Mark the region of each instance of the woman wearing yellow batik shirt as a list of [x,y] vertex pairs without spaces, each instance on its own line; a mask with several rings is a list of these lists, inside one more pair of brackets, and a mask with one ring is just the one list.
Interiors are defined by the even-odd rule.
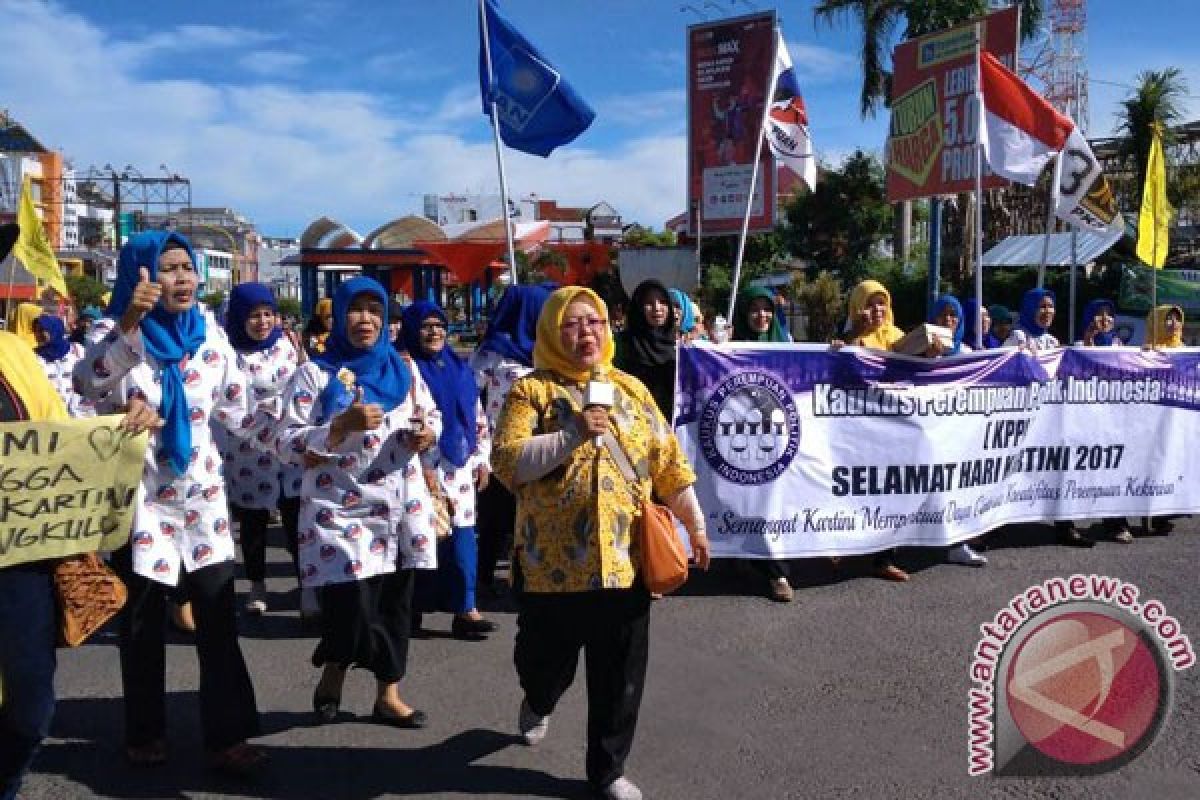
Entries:
[[[640,495],[651,492],[663,499],[686,526],[698,566],[707,567],[708,547],[702,514],[692,488],[696,477],[648,390],[635,378],[611,367],[614,348],[604,302],[591,290],[569,286],[551,294],[538,319],[533,373],[514,382],[497,425],[492,456],[494,473],[517,497],[513,571],[519,611],[514,659],[524,695],[517,722],[526,743],[537,744],[547,733],[550,714],[574,678],[580,648],[586,651],[588,714],[587,780],[607,798],[641,798],[641,791],[622,774],[636,726],[647,665],[650,598],[637,573],[638,547],[633,537]],[[613,406],[582,406],[584,386],[594,376],[614,386]],[[608,447],[621,446],[642,477],[635,489],[625,478]]]

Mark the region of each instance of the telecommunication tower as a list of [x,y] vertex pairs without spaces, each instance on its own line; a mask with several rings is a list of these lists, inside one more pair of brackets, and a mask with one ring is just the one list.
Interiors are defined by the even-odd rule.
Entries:
[[1044,62],[1032,66],[1032,73],[1044,84],[1044,96],[1058,109],[1072,118],[1085,135],[1089,128],[1088,73],[1086,54],[1086,0],[1052,0],[1047,11],[1049,33]]

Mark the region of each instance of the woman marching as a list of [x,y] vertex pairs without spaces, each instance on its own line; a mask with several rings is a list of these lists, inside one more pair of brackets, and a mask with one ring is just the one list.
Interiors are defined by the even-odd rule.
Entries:
[[[240,535],[245,571],[252,588],[245,608],[251,615],[267,612],[267,595],[265,586],[267,531],[271,510],[279,509],[288,551],[295,562],[301,469],[293,465],[282,465],[277,457],[230,433],[223,424],[214,423],[213,431],[225,462],[225,479],[232,517],[240,523]],[[230,295],[225,329],[256,405],[269,407],[274,417],[278,418],[284,401],[282,396],[304,355],[297,351],[278,323],[278,310],[273,292],[262,283],[243,283],[234,287]],[[302,591],[301,614],[316,612],[315,596],[312,590]]]
[[[1185,316],[1181,306],[1167,304],[1157,306],[1147,315],[1144,348],[1149,349],[1170,349],[1184,346],[1183,334]],[[1169,516],[1143,517],[1143,536],[1167,536],[1174,528],[1173,518]]]
[[347,669],[356,665],[372,671],[377,683],[371,719],[377,723],[406,728],[423,727],[427,716],[400,699],[399,684],[406,672],[415,569],[436,569],[436,529],[432,498],[417,455],[432,446],[441,429],[440,416],[422,379],[387,340],[388,298],[382,286],[372,278],[358,277],[341,284],[332,302],[333,324],[323,352],[297,369],[277,431],[276,449],[287,462],[304,466],[297,547],[303,586],[319,587],[322,635],[311,662],[323,671],[312,700],[318,722],[334,722],[338,716]]
[[120,649],[126,725],[126,756],[132,764],[144,766],[165,763],[166,759],[164,604],[177,583],[193,606],[200,671],[199,695],[203,737],[211,768],[237,774],[251,774],[263,765],[266,753],[245,741],[260,732],[254,692],[238,641],[234,592],[235,548],[230,529],[220,457],[208,424],[213,419],[249,436],[254,426],[250,396],[227,339],[197,307],[197,276],[190,244],[177,232],[153,231],[133,235],[121,250],[116,284],[106,318],[95,325],[87,353],[74,370],[75,387],[104,413],[136,398],[157,409],[166,425],[150,440],[130,545],[114,553],[113,562],[129,587],[129,599],[120,621]]
[[417,597],[420,611],[444,611],[454,614],[451,631],[457,639],[478,640],[495,630],[495,624],[482,617],[476,606],[478,547],[476,539],[476,491],[485,488],[489,480],[490,432],[473,372],[448,344],[448,322],[444,311],[434,303],[418,300],[403,311],[401,335],[405,350],[416,364],[441,416],[442,428],[437,445],[421,456],[426,470],[433,470],[443,492],[450,497],[453,505],[452,534],[438,544],[438,572],[418,575]]
[[76,392],[73,386],[72,376],[75,366],[84,356],[84,345],[72,343],[67,337],[65,324],[61,317],[44,313],[33,324],[34,334],[38,342],[35,352],[47,377],[63,401],[69,416],[74,418],[95,416],[95,407],[92,401]]
[[[616,337],[614,362],[617,367],[639,379],[649,390],[660,412],[669,421],[673,416],[674,394],[680,314],[679,306],[675,305],[675,299],[661,282],[650,278],[636,287],[627,307],[625,330]],[[680,295],[679,302],[686,303],[687,299]]]
[[[481,392],[489,431],[494,431],[509,390],[514,382],[532,371],[537,321],[543,306],[553,290],[553,285],[509,286],[498,302],[489,320],[486,332],[471,359],[470,364]],[[494,589],[496,567],[501,555],[510,549],[516,510],[514,497],[500,481],[490,479],[478,495],[477,523],[479,560],[478,565],[479,586]]]
[[[568,286],[553,293],[539,317],[534,358],[537,370],[513,384],[497,428],[493,456],[496,474],[518,497],[514,568],[519,610],[514,660],[525,696],[518,713],[518,726],[526,744],[535,745],[547,735],[552,711],[573,680],[581,647],[586,655],[588,714],[586,768],[588,781],[608,799],[641,800],[641,791],[624,776],[624,762],[631,748],[642,698],[648,658],[650,596],[638,576],[638,546],[633,529],[640,498],[655,494],[664,499],[687,529],[698,566],[708,567],[708,547],[703,516],[691,485],[696,478],[676,439],[646,388],[632,376],[614,369],[608,374],[615,393],[613,406],[582,406],[581,388],[597,368],[611,366],[613,343],[603,301],[589,289]],[[622,461],[638,466],[628,477]]]

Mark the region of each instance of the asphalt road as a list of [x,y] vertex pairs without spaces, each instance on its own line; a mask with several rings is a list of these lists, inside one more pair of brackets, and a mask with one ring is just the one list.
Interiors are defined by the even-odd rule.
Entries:
[[[1077,550],[1055,546],[1046,526],[1011,530],[988,551],[990,565],[982,570],[934,563],[930,551],[903,551],[899,563],[915,570],[912,582],[898,586],[867,577],[862,560],[845,561],[834,573],[824,561],[803,563],[796,601],[786,607],[766,600],[757,574],[727,561],[654,607],[648,685],[628,774],[652,798],[975,798],[979,797],[1200,798],[1200,667],[1177,674],[1173,706],[1162,733],[1148,751],[1116,772],[1087,778],[972,778],[967,776],[967,701],[969,658],[983,624],[1018,592],[1046,578],[1093,572],[1122,578],[1161,601],[1200,648],[1200,597],[1195,576],[1200,559],[1200,524],[1188,519],[1171,536]],[[399,731],[369,724],[372,682],[361,670],[351,674],[344,699],[345,721],[324,728],[311,726],[310,698],[317,674],[308,662],[315,640],[300,632],[283,550],[272,548],[272,612],[262,619],[242,619],[243,646],[254,680],[272,762],[268,775],[250,785],[214,777],[204,770],[199,746],[194,652],[184,637],[176,637],[167,654],[171,759],[166,767],[136,771],[121,760],[121,700],[115,639],[109,634],[61,656],[57,682],[60,699],[54,730],[21,796],[29,799],[81,797],[166,798],[589,797],[583,774],[585,712],[582,674],[553,717],[550,735],[537,749],[518,744],[513,734],[520,695],[511,661],[515,617],[502,602],[491,605],[500,630],[484,643],[465,643],[443,636],[414,642],[403,695],[432,718],[425,731]],[[449,618],[434,614],[426,626],[448,630]]]

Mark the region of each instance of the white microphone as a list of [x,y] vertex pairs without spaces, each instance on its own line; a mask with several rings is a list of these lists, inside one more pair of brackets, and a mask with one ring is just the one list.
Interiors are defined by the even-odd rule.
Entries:
[[[585,409],[595,406],[610,408],[614,405],[615,397],[615,386],[607,381],[607,370],[601,366],[597,366],[593,370],[589,380],[586,385],[583,396],[583,405]],[[603,437],[596,436],[593,443],[598,447],[602,446]]]

